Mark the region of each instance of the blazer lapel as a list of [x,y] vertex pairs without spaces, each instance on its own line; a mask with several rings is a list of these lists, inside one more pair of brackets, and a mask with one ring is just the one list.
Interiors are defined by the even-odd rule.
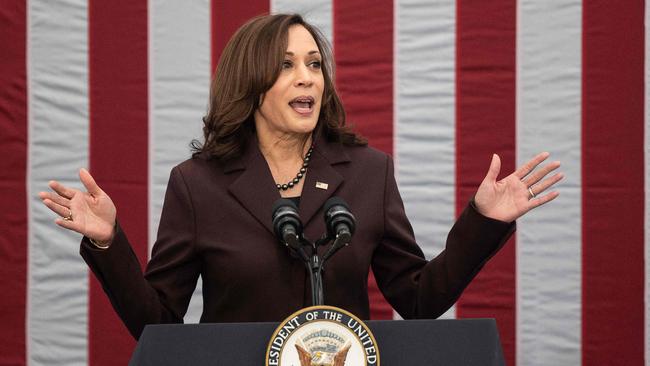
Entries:
[[242,164],[237,162],[229,164],[225,172],[241,169],[245,170],[228,188],[229,192],[241,203],[243,207],[247,210],[268,230],[273,234],[272,219],[272,207],[274,203],[280,196],[268,166],[255,141],[255,144],[250,144],[245,155],[241,159]]
[[304,226],[307,226],[321,208],[328,198],[332,197],[338,188],[344,181],[343,176],[331,166],[340,163],[348,162],[350,159],[339,144],[335,143],[329,143],[323,138],[320,135],[316,137],[316,142],[314,150],[307,173],[301,196],[299,211],[300,216]]
[[[272,207],[276,200],[281,197],[267,163],[257,145],[257,140],[253,139],[242,157],[226,164],[223,170],[227,173],[243,169],[243,173],[228,187],[229,192],[268,230],[273,234],[272,219]],[[330,198],[345,180],[332,165],[351,161],[339,143],[328,143],[324,137],[318,132],[315,137],[315,146],[302,190],[299,208],[299,214],[305,227],[314,217],[328,198]]]

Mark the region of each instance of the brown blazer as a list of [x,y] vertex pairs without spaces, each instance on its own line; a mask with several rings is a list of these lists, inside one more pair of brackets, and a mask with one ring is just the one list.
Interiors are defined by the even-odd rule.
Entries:
[[[201,322],[235,322],[280,321],[300,308],[311,305],[309,278],[302,262],[292,257],[274,236],[271,221],[272,204],[280,197],[267,164],[259,150],[254,140],[243,156],[224,165],[199,155],[173,168],[167,190],[156,243],[144,275],[123,231],[118,227],[114,241],[108,250],[97,250],[84,237],[80,253],[102,284],[114,307],[134,337],[138,338],[146,324],[182,322],[199,274],[203,281],[203,310]],[[299,213],[305,227],[305,235],[313,241],[325,232],[321,206],[331,196],[338,195],[348,203],[357,220],[357,228],[352,242],[330,259],[324,273],[324,297],[327,304],[343,308],[364,319],[369,317],[367,286],[368,271],[372,268],[381,292],[403,318],[435,318],[448,309],[487,260],[494,254],[513,232],[515,225],[485,218],[469,204],[450,231],[444,251],[428,263],[416,243],[395,182],[392,158],[370,147],[347,147],[317,138],[300,200]],[[316,188],[316,182],[327,183],[327,190]]]

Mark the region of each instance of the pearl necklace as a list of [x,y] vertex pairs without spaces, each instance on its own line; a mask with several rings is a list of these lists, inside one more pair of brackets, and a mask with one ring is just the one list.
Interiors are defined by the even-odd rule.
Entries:
[[303,159],[303,164],[296,176],[296,177],[287,183],[283,184],[276,184],[277,189],[280,190],[285,191],[292,188],[299,183],[299,182],[304,176],[307,170],[313,149],[313,145],[312,145]]

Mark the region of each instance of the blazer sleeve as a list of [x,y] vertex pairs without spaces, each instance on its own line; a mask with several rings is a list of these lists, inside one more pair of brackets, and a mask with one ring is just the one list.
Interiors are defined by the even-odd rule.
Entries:
[[458,298],[462,292],[483,266],[500,248],[515,230],[515,223],[508,223],[486,217],[480,214],[471,203],[465,208],[448,234],[445,249],[436,257],[427,263],[421,250],[415,241],[413,230],[405,212],[395,179],[392,159],[387,157],[384,200],[384,235],[373,255],[372,268],[379,287],[386,298],[401,316],[406,319],[419,318],[436,318],[444,313]]
[[169,323],[182,323],[193,291],[200,272],[200,261],[194,251],[195,223],[190,194],[180,170],[177,166],[172,170],[165,197],[157,238],[146,273],[143,275],[140,264],[124,232],[118,223],[114,239],[109,248],[103,250],[95,248],[86,236],[82,240],[80,253],[101,284],[116,311],[134,338],[138,339],[146,324]]

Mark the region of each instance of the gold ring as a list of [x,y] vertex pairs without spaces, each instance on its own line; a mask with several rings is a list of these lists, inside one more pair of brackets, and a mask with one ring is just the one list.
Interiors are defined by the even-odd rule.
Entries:
[[534,192],[532,191],[531,187],[528,187],[528,190],[530,194],[531,198],[531,199],[536,198],[536,196]]
[[71,221],[73,220],[72,213],[72,212],[69,208],[69,214],[67,216],[63,217],[63,220],[67,221]]

